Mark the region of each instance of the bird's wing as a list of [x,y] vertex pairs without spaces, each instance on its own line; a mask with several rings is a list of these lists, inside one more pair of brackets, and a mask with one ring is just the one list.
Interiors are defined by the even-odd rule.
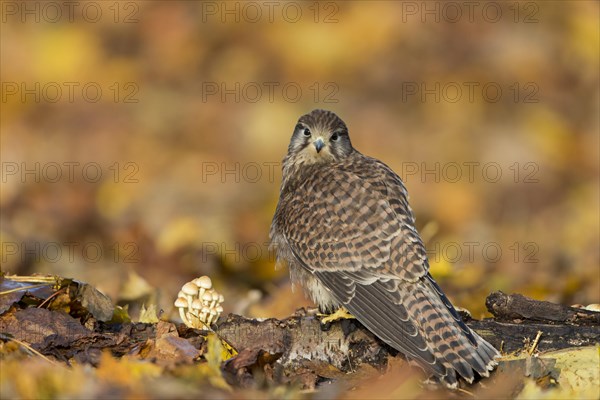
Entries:
[[282,214],[277,216],[286,239],[307,266],[312,270],[325,271],[329,270],[370,271],[377,276],[388,276],[414,282],[427,274],[429,268],[425,248],[414,226],[414,216],[408,204],[407,195],[401,180],[383,164],[374,160],[372,165],[359,172],[339,166],[335,168],[311,168],[304,175],[303,182],[296,185],[295,189],[285,201],[287,206],[278,211]]
[[373,159],[367,159],[363,165],[337,166],[330,168],[315,168],[304,175],[302,184],[296,187],[281,215],[283,233],[298,263],[317,277],[333,295],[340,302],[364,325],[383,340],[421,364],[426,370],[444,378],[451,384],[456,382],[455,370],[468,380],[473,380],[473,369],[485,375],[490,365],[490,356],[482,349],[483,355],[473,350],[479,342],[469,328],[465,326],[450,303],[429,275],[425,248],[414,226],[414,218],[408,203],[406,191],[399,177],[385,165]]

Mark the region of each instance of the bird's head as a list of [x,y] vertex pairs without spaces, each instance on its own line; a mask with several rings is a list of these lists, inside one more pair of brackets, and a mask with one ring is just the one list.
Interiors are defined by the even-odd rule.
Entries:
[[333,112],[319,109],[317,109],[300,117],[295,127],[288,150],[288,156],[296,162],[311,164],[323,162],[331,162],[340,161],[352,153],[353,149],[350,140],[346,124]]

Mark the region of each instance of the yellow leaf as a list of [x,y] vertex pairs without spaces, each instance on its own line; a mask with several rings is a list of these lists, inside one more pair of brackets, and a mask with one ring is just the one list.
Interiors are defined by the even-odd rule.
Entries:
[[558,385],[551,389],[544,389],[538,386],[534,380],[530,379],[525,379],[525,385],[518,397],[520,399],[568,399],[579,398],[583,399],[592,398],[598,398],[598,393],[600,393],[600,346],[590,346],[578,348],[569,348],[557,351],[549,352],[540,355],[540,358],[556,359],[555,369],[561,371],[558,380]]
[[141,309],[140,314],[139,322],[144,323],[157,323],[159,322],[156,311],[156,304],[152,304],[147,308],[146,309],[145,304],[143,304]]
[[229,352],[225,347],[222,340],[214,333],[212,332],[207,335],[207,352],[203,355],[207,362],[208,363],[200,365],[200,369],[203,375],[207,377],[211,385],[217,388],[231,391],[232,389],[222,376],[221,367],[221,363],[232,356],[228,356]]
[[114,309],[113,314],[113,316],[110,322],[111,323],[126,323],[131,322],[131,319],[128,313],[128,305],[124,306],[124,307],[116,305]]

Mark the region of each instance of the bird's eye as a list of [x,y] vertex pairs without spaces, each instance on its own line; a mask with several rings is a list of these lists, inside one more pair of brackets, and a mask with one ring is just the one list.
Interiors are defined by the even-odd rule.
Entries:
[[303,133],[304,137],[305,135],[306,137],[311,136],[311,132],[309,128],[304,128]]
[[339,139],[339,135],[336,133],[335,133],[331,136],[331,140],[333,141],[337,141]]

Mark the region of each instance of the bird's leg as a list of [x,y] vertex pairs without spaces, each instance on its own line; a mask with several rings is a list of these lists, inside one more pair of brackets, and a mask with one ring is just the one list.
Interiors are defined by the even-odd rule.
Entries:
[[306,310],[306,315],[313,316],[318,316],[322,315],[318,307],[307,307]]
[[355,319],[355,317],[349,313],[349,312],[344,306],[340,306],[334,313],[328,315],[326,314],[316,314],[319,316],[323,317],[321,320],[322,323],[327,323],[343,319]]

